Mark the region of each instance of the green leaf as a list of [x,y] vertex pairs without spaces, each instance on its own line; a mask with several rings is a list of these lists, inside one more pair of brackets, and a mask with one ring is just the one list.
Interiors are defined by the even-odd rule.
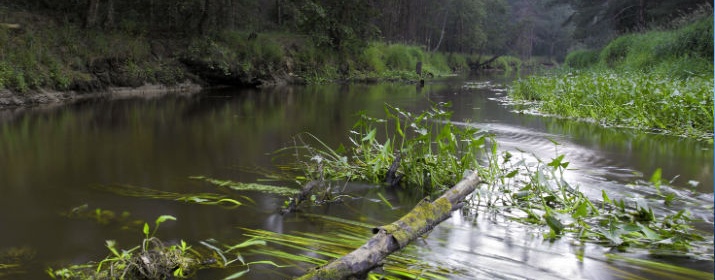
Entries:
[[143,230],[144,235],[148,237],[149,233],[149,227],[148,223],[144,223]]
[[656,241],[661,239],[662,238],[659,234],[652,230],[648,227],[639,223],[636,224],[639,226],[640,230],[645,236],[648,239],[652,241]]
[[581,202],[576,208],[573,214],[572,215],[573,218],[587,217],[588,215],[588,207],[587,203]]
[[250,271],[250,269],[245,269],[247,270],[240,271],[229,276],[225,278],[224,279],[224,280],[228,280],[237,279],[241,277]]
[[612,203],[611,199],[610,199],[605,191],[606,190],[602,190],[602,196],[605,204],[606,203]]
[[257,245],[266,245],[266,243],[264,240],[258,239],[251,239],[238,244],[233,246],[227,249],[226,252],[229,252],[236,249],[243,248],[250,246]]
[[159,216],[156,220],[155,223],[157,226],[162,223],[168,220],[177,220],[176,218],[170,215],[161,215],[163,216]]
[[559,219],[555,218],[553,214],[554,214],[550,207],[546,207],[546,212],[543,216],[548,226],[558,235],[563,231],[565,227],[564,226]]
[[278,265],[272,261],[268,261],[264,260],[265,261],[255,261],[247,263],[248,265],[257,264],[266,264],[271,265],[275,267],[291,267],[291,265]]
[[377,128],[373,128],[366,136],[361,139],[363,141],[371,141],[375,139],[376,129]]

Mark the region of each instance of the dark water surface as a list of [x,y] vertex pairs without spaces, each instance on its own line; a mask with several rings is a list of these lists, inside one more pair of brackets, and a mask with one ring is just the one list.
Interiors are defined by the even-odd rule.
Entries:
[[[627,129],[603,128],[592,124],[515,113],[498,101],[506,93],[493,87],[478,89],[465,87],[465,78],[431,83],[423,88],[404,84],[334,85],[264,89],[229,89],[208,91],[193,95],[169,95],[147,99],[91,100],[69,105],[0,111],[0,224],[0,253],[21,249],[34,253],[22,269],[24,273],[2,277],[9,279],[44,279],[44,269],[102,259],[108,255],[104,240],[117,240],[120,248],[132,248],[142,239],[141,226],[132,220],[153,221],[158,215],[173,215],[179,220],[162,223],[158,236],[166,241],[184,240],[193,244],[210,237],[227,242],[243,240],[241,228],[256,228],[288,233],[295,230],[320,232],[323,227],[298,215],[283,217],[275,214],[284,199],[273,195],[248,194],[257,204],[230,209],[172,201],[122,196],[103,190],[100,186],[123,184],[181,193],[216,192],[211,186],[188,178],[197,175],[253,183],[260,176],[245,171],[246,167],[272,167],[270,152],[292,144],[294,135],[308,131],[331,145],[348,144],[347,134],[361,110],[373,116],[383,116],[385,102],[413,113],[429,108],[431,102],[448,101],[453,104],[454,120],[495,134],[501,149],[532,155],[547,160],[563,153],[575,170],[567,172],[567,179],[597,200],[603,188],[618,197],[640,191],[623,185],[649,176],[657,168],[662,168],[664,179],[676,178],[672,185],[706,207],[693,210],[694,216],[706,219],[704,227],[712,229],[713,145],[685,139],[639,133]],[[532,230],[509,221],[495,222],[481,216],[472,221],[456,214],[416,247],[425,260],[463,271],[454,278],[555,279],[619,279],[642,275],[647,278],[657,278],[636,266],[608,262],[603,258],[604,249],[597,246],[574,246],[567,241],[548,242]],[[375,224],[389,223],[409,209],[419,198],[403,194],[388,194],[388,199],[405,211],[386,211],[370,200],[347,207],[332,205],[312,211]],[[62,214],[86,203],[88,209],[111,210],[118,217],[103,225],[92,219],[72,218]],[[712,272],[713,262],[666,258],[666,262]],[[200,274],[200,279],[216,279],[236,271],[213,271]],[[256,268],[249,278],[264,278],[267,271]],[[576,249],[586,251],[584,261],[577,260]],[[364,187],[368,195],[374,195],[369,186]],[[491,84],[499,84],[499,78],[491,78]],[[121,212],[127,212],[128,218],[120,219]]]

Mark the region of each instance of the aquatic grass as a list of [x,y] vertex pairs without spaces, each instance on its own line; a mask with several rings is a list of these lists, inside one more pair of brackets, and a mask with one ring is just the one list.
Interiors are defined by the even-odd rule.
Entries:
[[[302,172],[301,176],[295,175],[296,180],[303,183],[310,181],[358,181],[377,184],[385,183],[388,176],[392,176],[387,184],[413,188],[425,194],[430,194],[450,187],[457,182],[470,170],[475,170],[478,165],[477,159],[482,152],[487,136],[478,134],[478,129],[465,126],[460,127],[455,125],[449,120],[451,113],[445,109],[449,104],[442,103],[434,105],[431,109],[419,114],[414,114],[396,107],[385,105],[386,119],[373,118],[363,114],[350,131],[349,140],[352,145],[348,148],[340,147],[335,150],[310,134],[306,133],[307,139],[298,134],[295,146],[278,150],[278,154],[289,154],[295,158],[295,163],[290,167],[295,173]],[[387,174],[394,164],[393,174]]]
[[[326,216],[312,215],[313,218],[322,219],[332,230],[322,234],[295,232],[289,234],[277,233],[265,230],[243,229],[248,238],[259,238],[283,247],[282,249],[267,247],[251,250],[255,254],[275,257],[287,263],[292,263],[300,267],[320,265],[324,265],[328,263],[327,259],[338,258],[361,246],[369,239],[373,226],[353,221]],[[367,275],[367,279],[448,279],[450,275],[458,275],[458,270],[453,270],[441,264],[426,263],[414,255],[410,246],[403,250],[387,257],[381,270],[372,271]]]
[[4,248],[0,253],[0,278],[13,278],[13,276],[21,275],[27,271],[26,266],[33,261],[34,257],[36,256],[37,252],[29,247],[12,247],[8,248]]
[[636,266],[641,269],[646,269],[647,272],[664,278],[665,279],[680,279],[684,280],[689,279],[713,279],[714,274],[712,273],[686,268],[661,262],[651,260],[629,257],[617,254],[606,254],[606,256],[609,260],[613,260],[627,263]]
[[508,96],[517,100],[539,100],[537,108],[541,113],[554,114],[570,118],[594,120],[605,125],[630,127],[648,131],[705,139],[712,138],[713,128],[713,75],[692,76],[682,79],[659,73],[648,73],[635,71],[625,72],[610,70],[596,70],[592,71],[573,71],[563,74],[540,76],[534,76],[514,82]]
[[238,200],[244,200],[253,203],[253,200],[246,196],[237,196],[231,197],[224,195],[212,193],[201,193],[183,194],[130,185],[111,185],[107,186],[100,186],[99,188],[110,192],[125,196],[148,198],[159,199],[172,200],[205,205],[216,205],[229,208],[237,207],[244,204]]
[[633,250],[638,251],[644,250],[653,255],[686,256],[699,259],[712,259],[712,242],[711,234],[697,230],[694,226],[695,220],[687,210],[662,213],[655,213],[652,206],[669,196],[659,189],[660,184],[664,184],[657,170],[651,178],[651,182],[641,182],[646,186],[655,189],[656,197],[635,196],[613,199],[602,189],[600,201],[587,197],[579,188],[568,183],[563,176],[570,165],[562,154],[546,162],[536,158],[536,162],[526,162],[523,158],[517,159],[509,152],[497,154],[497,148],[493,146],[488,165],[480,169],[483,179],[490,183],[475,192],[468,207],[490,213],[499,213],[516,221],[545,228],[544,239],[571,238],[580,242],[588,242],[625,251]]
[[167,221],[177,220],[171,215],[162,215],[155,220],[153,230],[146,222],[142,230],[143,237],[140,245],[127,249],[119,249],[115,240],[107,240],[105,245],[110,252],[109,256],[98,262],[73,265],[63,268],[49,268],[45,271],[53,279],[182,279],[193,278],[198,270],[211,268],[228,269],[240,268],[241,270],[223,279],[235,279],[249,272],[251,265],[263,264],[278,267],[286,267],[267,260],[245,261],[239,250],[257,247],[266,245],[265,241],[253,238],[234,245],[224,244],[214,240],[199,241],[203,247],[194,248],[182,239],[178,244],[170,245],[166,244],[155,235],[160,225]]
[[222,180],[210,178],[203,176],[191,176],[190,179],[198,180],[207,182],[220,187],[226,187],[238,191],[252,191],[285,196],[290,196],[300,194],[300,190],[292,188],[277,186],[254,183],[247,183],[237,182],[229,180]]

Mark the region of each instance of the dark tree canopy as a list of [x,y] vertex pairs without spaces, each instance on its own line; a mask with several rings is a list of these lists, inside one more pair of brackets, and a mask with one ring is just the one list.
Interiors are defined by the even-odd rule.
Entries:
[[74,24],[83,28],[111,30],[154,36],[172,37],[202,36],[229,30],[237,30],[251,32],[289,32],[307,35],[318,45],[342,51],[358,51],[372,40],[423,45],[427,51],[474,53],[489,55],[509,54],[527,58],[536,55],[563,58],[567,50],[578,42],[593,46],[603,43],[614,35],[666,24],[674,18],[681,17],[703,6],[712,7],[712,2],[703,0],[380,0],[125,0],[82,0],[64,1],[42,0],[9,0],[6,4],[45,14],[62,23]]

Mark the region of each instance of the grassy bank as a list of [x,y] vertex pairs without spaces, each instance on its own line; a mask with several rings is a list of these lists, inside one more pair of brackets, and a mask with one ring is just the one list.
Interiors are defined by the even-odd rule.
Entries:
[[81,92],[102,90],[112,86],[135,87],[147,84],[171,85],[187,81],[208,85],[228,85],[251,86],[281,83],[316,83],[339,80],[362,81],[415,81],[421,78],[415,72],[417,62],[422,62],[423,77],[439,76],[468,70],[468,57],[461,54],[432,53],[419,46],[374,42],[359,50],[342,51],[316,44],[310,36],[282,33],[259,33],[235,31],[222,31],[204,35],[162,35],[123,26],[107,31],[81,28],[75,23],[64,23],[24,11],[0,10],[4,21],[13,24],[0,24],[0,31],[0,88],[21,94],[38,90],[76,91]]
[[538,101],[537,109],[543,113],[581,119],[586,118],[608,125],[623,126],[690,137],[712,139],[713,127],[713,20],[711,16],[706,16],[680,28],[668,31],[652,31],[644,33],[624,35],[613,40],[601,50],[581,50],[570,53],[565,60],[566,67],[553,72],[516,81],[511,88],[510,96],[516,100]]

